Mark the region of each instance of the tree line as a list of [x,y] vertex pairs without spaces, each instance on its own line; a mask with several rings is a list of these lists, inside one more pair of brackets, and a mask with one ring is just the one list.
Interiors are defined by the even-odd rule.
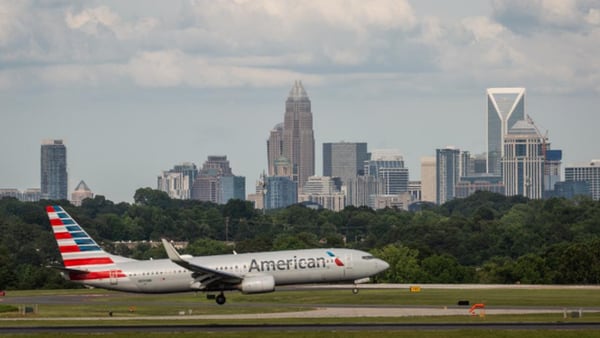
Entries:
[[598,284],[600,279],[600,202],[588,198],[532,200],[521,197],[508,197],[487,192],[479,192],[465,199],[456,199],[439,206],[413,212],[394,209],[373,210],[366,207],[347,207],[343,211],[315,210],[299,205],[263,213],[247,201],[233,200],[224,205],[195,201],[170,199],[166,193],[148,188],[136,190],[133,203],[115,203],[100,196],[85,200],[81,207],[72,206],[66,201],[21,202],[10,198],[0,199],[0,289],[24,289],[73,287],[60,277],[59,272],[46,267],[62,263],[45,211],[46,204],[61,204],[107,251],[138,259],[165,258],[164,250],[148,243],[131,248],[119,241],[158,241],[162,238],[190,242],[184,254],[205,255],[291,249],[345,247],[368,251],[390,263],[390,269],[375,278],[381,282],[420,283],[501,283],[566,284]]

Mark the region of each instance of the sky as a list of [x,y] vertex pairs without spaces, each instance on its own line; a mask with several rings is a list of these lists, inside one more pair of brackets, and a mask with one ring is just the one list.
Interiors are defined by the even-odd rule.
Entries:
[[435,155],[435,149],[451,145],[476,154],[486,152],[486,87],[526,87],[526,112],[548,136],[553,149],[562,149],[564,166],[600,158],[597,135],[600,117],[600,0],[453,0],[374,0],[282,1],[278,0],[104,1],[0,1],[0,188],[40,188],[40,144],[47,139],[63,139],[67,147],[69,192],[83,179],[94,192],[116,202],[132,202],[136,188],[156,186],[157,175],[181,162],[193,162],[200,167],[209,155],[228,155],[234,174],[247,177],[247,193],[254,193],[254,183],[267,166],[266,141],[272,127],[283,121],[286,99],[295,80],[301,80],[311,100],[316,144],[316,175],[322,175],[322,142],[367,142],[369,150],[391,148],[402,151],[412,180],[420,179],[420,157]]

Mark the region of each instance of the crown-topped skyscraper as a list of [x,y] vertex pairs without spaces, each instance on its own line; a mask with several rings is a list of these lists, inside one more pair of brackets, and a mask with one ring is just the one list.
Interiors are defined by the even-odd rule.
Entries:
[[315,145],[313,129],[313,121],[311,109],[311,103],[301,81],[295,81],[293,86],[286,101],[286,109],[283,127],[283,155],[290,160],[292,167],[292,177],[294,181],[298,183],[299,191],[303,187],[309,177],[314,175],[315,171]]
[[487,143],[488,153],[487,170],[489,174],[502,175],[502,159],[504,155],[504,138],[508,133],[510,128],[518,121],[525,119],[525,88],[488,88],[486,92],[487,96],[488,109],[487,114]]

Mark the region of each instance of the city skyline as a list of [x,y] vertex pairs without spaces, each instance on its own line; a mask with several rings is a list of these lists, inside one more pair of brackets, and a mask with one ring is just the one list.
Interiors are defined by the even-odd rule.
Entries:
[[600,123],[600,66],[596,57],[600,52],[600,8],[597,1],[534,2],[500,1],[460,1],[448,4],[431,1],[377,1],[370,4],[374,11],[363,11],[359,2],[352,7],[346,2],[193,2],[154,3],[105,1],[80,3],[1,2],[4,21],[0,28],[0,96],[2,100],[0,132],[1,188],[39,188],[39,145],[43,139],[63,139],[69,150],[69,193],[83,179],[96,193],[114,201],[132,201],[137,187],[155,187],[157,174],[180,162],[200,163],[209,155],[227,155],[238,175],[246,176],[246,192],[254,191],[254,183],[267,167],[265,144],[270,129],[281,121],[283,101],[294,81],[301,80],[309,92],[314,116],[316,173],[321,173],[323,142],[367,142],[370,149],[390,148],[401,149],[412,180],[420,178],[420,157],[435,156],[435,150],[449,145],[478,154],[485,152],[486,87],[521,87],[527,90],[525,110],[548,135],[554,147],[563,150],[563,167],[600,158],[594,130]]

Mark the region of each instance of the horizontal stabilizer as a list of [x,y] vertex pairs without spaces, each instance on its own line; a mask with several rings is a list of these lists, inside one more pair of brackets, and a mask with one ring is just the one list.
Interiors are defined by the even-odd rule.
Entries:
[[67,267],[52,265],[54,266],[46,266],[49,268],[55,269],[60,271],[63,272],[71,274],[88,274],[89,272],[89,271],[77,269],[65,268]]

